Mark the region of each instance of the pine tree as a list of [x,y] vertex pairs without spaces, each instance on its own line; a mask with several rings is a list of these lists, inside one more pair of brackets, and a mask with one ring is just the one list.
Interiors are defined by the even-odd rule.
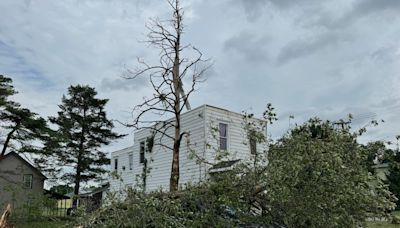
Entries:
[[56,117],[51,117],[49,121],[58,126],[58,134],[59,132],[58,142],[54,142],[51,146],[56,152],[60,165],[64,166],[74,167],[74,170],[65,169],[62,178],[75,183],[74,191],[75,197],[79,195],[80,186],[82,182],[99,179],[100,176],[106,172],[104,166],[109,164],[109,160],[104,152],[100,151],[101,147],[109,144],[113,140],[123,136],[112,131],[113,127],[113,123],[108,119],[104,108],[109,99],[102,99],[96,98],[97,93],[93,87],[78,85],[76,86],[70,86],[68,90],[68,97],[64,95],[62,99],[62,104],[59,106],[60,110]]
[[0,74],[0,111],[1,129],[4,133],[5,137],[1,139],[3,146],[0,155],[1,156],[5,155],[12,147],[15,151],[41,154],[41,148],[33,145],[36,140],[44,141],[51,134],[51,130],[48,128],[46,120],[26,108],[22,108],[20,104],[9,100],[9,97],[17,93],[12,84],[12,79],[4,76]]
[[8,102],[9,104],[8,97],[13,95],[17,93],[16,92],[12,84],[12,79],[4,76],[5,75],[0,75],[0,107],[2,107],[3,108]]

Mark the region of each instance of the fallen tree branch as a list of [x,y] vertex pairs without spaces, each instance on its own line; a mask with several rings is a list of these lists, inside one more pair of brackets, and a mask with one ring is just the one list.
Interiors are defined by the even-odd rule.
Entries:
[[7,225],[7,220],[8,218],[11,214],[11,206],[9,203],[6,208],[6,209],[2,215],[0,219],[0,228],[4,228],[11,227]]

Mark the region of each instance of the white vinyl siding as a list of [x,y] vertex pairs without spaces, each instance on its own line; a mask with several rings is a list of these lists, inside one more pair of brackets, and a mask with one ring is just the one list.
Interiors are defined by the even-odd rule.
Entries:
[[[244,130],[244,126],[243,117],[241,114],[222,109],[215,107],[210,106],[206,106],[207,113],[206,120],[206,141],[207,145],[209,145],[206,149],[206,153],[207,161],[213,163],[218,162],[214,159],[216,159],[216,151],[220,148],[219,131],[215,133],[213,129],[219,129],[219,124],[222,123],[227,124],[227,149],[229,156],[223,160],[233,160],[240,159],[244,160],[250,158],[250,149],[247,134]],[[209,166],[206,168],[210,168]]]
[[[133,147],[129,147],[124,149],[117,151],[112,152],[111,158],[112,164],[112,170],[117,173],[118,178],[117,179],[115,175],[110,175],[110,180],[109,178],[110,186],[110,190],[112,191],[116,191],[123,190],[124,186],[125,186],[124,182],[128,181],[129,183],[133,183],[133,181],[134,177],[132,176],[133,172],[133,170],[126,169],[124,170],[120,169],[118,170],[114,170],[114,160],[118,158],[118,166],[124,166],[129,167],[129,155],[134,153],[133,152]],[[133,169],[135,168],[134,166]]]
[[[187,132],[190,134],[184,137],[181,143],[180,150],[180,176],[179,183],[183,188],[185,184],[191,183],[195,183],[208,178],[208,170],[211,166],[197,162],[197,158],[206,160],[210,162],[215,162],[216,151],[220,146],[219,123],[226,124],[225,144],[230,156],[228,159],[247,159],[250,155],[250,150],[247,135],[243,130],[243,118],[241,114],[230,112],[226,110],[206,105],[204,105],[182,114],[181,119],[181,132]],[[163,147],[159,144],[167,145],[172,147],[173,141],[167,137],[160,138],[160,134],[156,134],[154,138],[154,145],[151,153],[146,153],[147,139],[153,135],[150,130],[145,129],[135,132],[134,137],[134,146],[118,151],[112,153],[112,157],[119,156],[121,164],[126,160],[128,167],[129,154],[133,153],[133,168],[121,173],[122,184],[116,181],[110,181],[112,186],[111,189],[117,190],[122,186],[128,185],[137,186],[136,181],[143,171],[143,164],[139,162],[141,159],[140,152],[144,150],[147,163],[150,172],[147,176],[146,183],[146,191],[152,191],[161,189],[165,191],[169,191],[169,186],[172,158],[172,152],[169,148]],[[174,129],[171,128],[166,131],[168,135],[174,135]],[[192,153],[196,153],[194,157]]]

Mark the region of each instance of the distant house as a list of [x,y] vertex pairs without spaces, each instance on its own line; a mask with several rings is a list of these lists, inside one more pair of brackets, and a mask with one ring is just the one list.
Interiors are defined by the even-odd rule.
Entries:
[[83,205],[85,206],[87,211],[90,212],[95,210],[99,208],[103,205],[106,195],[106,194],[109,190],[109,183],[105,183],[98,187],[86,192],[84,192],[79,195],[78,204],[79,206]]
[[373,167],[375,171],[375,175],[379,177],[382,181],[387,181],[388,175],[390,174],[389,171],[389,163],[384,163],[380,164],[377,164],[373,166],[371,167]]
[[11,152],[1,157],[0,158],[0,208],[4,208],[6,204],[10,203],[13,208],[17,208],[29,203],[37,197],[41,197],[44,192],[43,188],[46,177],[37,169],[15,152]]
[[[182,114],[181,119],[181,132],[188,132],[188,137],[183,139],[180,149],[180,177],[179,182],[182,187],[188,183],[198,183],[211,177],[214,173],[228,170],[240,161],[244,161],[265,148],[255,142],[250,142],[247,133],[244,129],[244,119],[242,114],[209,105],[203,105]],[[119,175],[113,175],[110,180],[110,192],[119,192],[129,186],[133,187],[138,186],[144,187],[146,191],[152,191],[161,189],[165,190],[169,190],[170,177],[172,157],[172,151],[161,144],[172,147],[172,140],[167,137],[161,138],[161,135],[153,132],[147,128],[134,133],[134,146],[116,151],[111,153],[111,171]],[[229,154],[230,155],[221,160],[217,160],[217,151]],[[168,135],[173,135],[173,129],[171,128],[167,130]],[[262,121],[260,120],[254,118],[254,121]],[[163,122],[174,121],[171,119]],[[145,167],[148,172],[143,172]]]

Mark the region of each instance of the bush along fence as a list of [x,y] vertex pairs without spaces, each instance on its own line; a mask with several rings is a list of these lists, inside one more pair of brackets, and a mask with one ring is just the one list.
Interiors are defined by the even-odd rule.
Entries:
[[13,208],[10,219],[12,221],[33,221],[40,220],[46,218],[66,217],[69,207],[68,203],[68,199],[60,199],[50,198],[46,195],[44,196],[32,196],[22,204],[19,204],[14,202],[10,205],[13,205]]
[[[45,191],[45,195],[31,195],[20,204],[17,199],[13,199],[10,203],[12,210],[11,215],[9,219],[12,224],[16,222],[25,221],[38,221],[52,219],[65,219],[74,218],[78,216],[83,213],[90,212],[97,210],[101,205],[101,197],[100,199],[90,195],[83,195],[77,199],[78,202],[77,207],[73,208],[73,197],[63,195],[48,191]],[[7,205],[0,205],[0,210],[4,211]]]

